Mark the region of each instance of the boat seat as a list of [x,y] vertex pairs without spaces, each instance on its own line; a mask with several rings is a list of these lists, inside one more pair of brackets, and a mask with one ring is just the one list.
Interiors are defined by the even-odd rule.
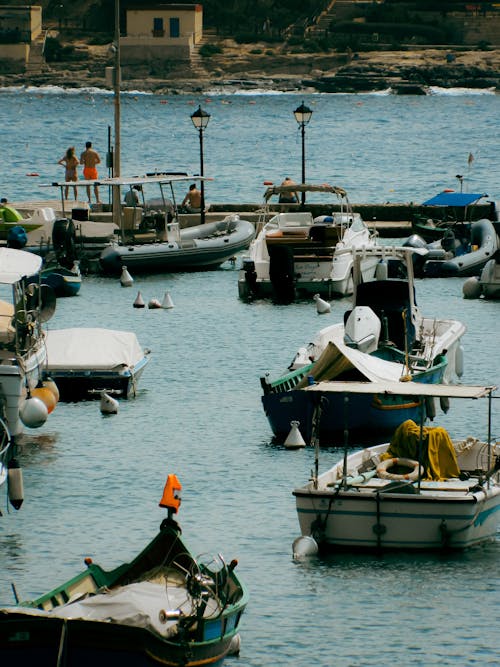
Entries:
[[11,344],[15,339],[15,329],[12,325],[12,319],[14,315],[14,306],[6,301],[0,300],[0,344]]

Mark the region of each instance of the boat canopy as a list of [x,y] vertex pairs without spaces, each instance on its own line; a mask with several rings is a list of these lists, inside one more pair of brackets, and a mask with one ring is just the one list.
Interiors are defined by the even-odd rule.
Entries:
[[42,264],[42,258],[36,254],[17,249],[1,247],[0,250],[0,283],[5,284],[13,284],[21,280],[21,278],[35,275],[40,271]]
[[275,185],[268,187],[264,195],[265,203],[274,195],[286,194],[298,192],[319,192],[335,194],[340,197],[347,197],[346,191],[342,188],[325,184],[320,184],[316,185],[312,184],[295,184],[291,185]]
[[362,394],[384,394],[404,396],[418,396],[423,397],[427,396],[457,398],[468,398],[477,399],[492,393],[497,387],[493,385],[487,386],[428,384],[408,381],[388,382],[373,382],[327,381],[305,387],[303,391],[317,391],[325,393]]
[[423,205],[427,206],[446,206],[465,207],[480,200],[481,198],[489,196],[485,193],[481,194],[449,192],[444,191],[424,202]]
[[203,181],[213,181],[212,177],[204,177],[196,175],[167,173],[156,173],[152,174],[146,174],[141,176],[119,177],[106,177],[93,180],[63,181],[55,181],[50,183],[42,184],[41,187],[45,187],[86,186],[91,186],[95,185],[109,187],[115,186],[124,187],[129,187],[135,185],[160,184],[161,185],[172,184],[180,182]]

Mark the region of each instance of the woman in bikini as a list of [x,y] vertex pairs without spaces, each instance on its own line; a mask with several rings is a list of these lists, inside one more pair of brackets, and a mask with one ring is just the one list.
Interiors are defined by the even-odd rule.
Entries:
[[[67,182],[71,181],[75,183],[78,179],[78,174],[77,170],[79,163],[79,161],[75,154],[75,147],[69,147],[66,152],[64,157],[59,160],[58,164],[65,166],[65,181]],[[68,199],[69,190],[69,186],[65,186],[65,199]],[[77,187],[73,186],[75,201],[77,201]]]

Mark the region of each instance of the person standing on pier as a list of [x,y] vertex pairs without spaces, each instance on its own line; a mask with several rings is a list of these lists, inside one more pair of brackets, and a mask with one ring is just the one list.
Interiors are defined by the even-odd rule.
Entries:
[[[80,163],[84,166],[83,173],[85,180],[98,180],[98,175],[97,166],[101,161],[99,154],[92,147],[92,143],[88,140],[85,145],[87,147],[80,157]],[[100,203],[98,186],[96,182],[94,185],[94,191],[96,203]],[[88,184],[86,187],[89,204],[91,201],[91,196],[90,187]]]
[[[78,179],[78,169],[79,161],[75,154],[75,147],[73,146],[68,148],[65,154],[57,163],[65,167],[65,182],[76,182]],[[65,199],[68,200],[69,186],[65,186]],[[77,200],[77,187],[73,185],[75,202]]]

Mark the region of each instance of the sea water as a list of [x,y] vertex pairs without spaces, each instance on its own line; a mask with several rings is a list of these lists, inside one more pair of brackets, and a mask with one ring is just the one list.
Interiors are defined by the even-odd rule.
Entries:
[[[165,513],[158,507],[167,473],[176,472],[183,486],[179,518],[186,541],[196,554],[221,552],[227,560],[238,558],[238,572],[250,589],[250,602],[241,624],[242,649],[238,664],[253,667],[269,666],[498,665],[498,643],[500,534],[495,542],[457,554],[333,555],[294,561],[291,542],[300,534],[292,490],[308,480],[315,461],[311,447],[293,452],[275,444],[260,402],[260,376],[276,377],[286,369],[298,347],[308,343],[319,328],[341,320],[350,300],[333,301],[332,313],[318,316],[313,300],[280,307],[262,300],[246,305],[237,296],[238,258],[213,272],[134,277],[132,288],[122,288],[118,279],[86,275],[79,296],[60,300],[48,328],[95,326],[133,331],[151,354],[135,399],[121,401],[118,415],[101,415],[98,401],[58,405],[42,428],[24,432],[19,459],[24,471],[25,501],[19,512],[10,509],[2,493],[0,527],[0,605],[13,603],[12,582],[22,600],[42,594],[83,569],[86,555],[108,569],[133,558],[155,534]],[[475,156],[470,169],[471,188],[498,197],[498,96],[473,94],[422,98],[379,96],[304,96],[316,112],[308,129],[311,177],[344,186],[360,202],[421,200],[454,183],[456,173],[467,172],[469,151]],[[197,138],[188,116],[199,102],[213,114],[207,132],[207,172],[213,173],[214,201],[257,201],[265,178],[296,177],[300,149],[291,113],[303,96],[279,95],[165,99],[137,94],[126,99],[123,112],[124,172],[142,173],[155,167],[174,169],[186,164],[196,172]],[[106,123],[112,123],[112,99],[100,93],[54,94],[8,92],[0,95],[0,116],[4,130],[3,188],[10,200],[48,196],[38,184],[62,176],[56,162],[67,146],[91,139],[98,150],[105,152]],[[499,303],[462,299],[463,278],[416,280],[417,301],[424,315],[461,319],[469,329],[463,339],[466,383],[499,383]],[[439,412],[436,421],[456,437],[487,436],[487,402],[455,400],[446,416]],[[164,310],[134,309],[133,303],[139,289],[146,302],[169,291],[175,308]],[[336,447],[321,449],[320,470],[330,467],[341,454]],[[500,437],[497,399],[493,406],[493,437]],[[37,169],[39,178],[24,175]]]

